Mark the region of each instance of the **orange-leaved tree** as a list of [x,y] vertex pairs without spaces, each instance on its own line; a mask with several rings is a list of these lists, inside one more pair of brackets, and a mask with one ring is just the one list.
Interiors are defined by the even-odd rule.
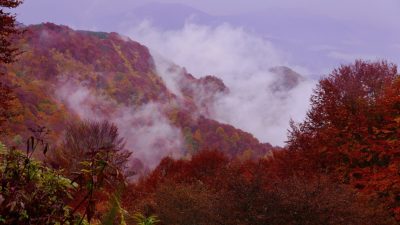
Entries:
[[304,122],[297,125],[292,124],[292,129],[289,136],[288,149],[306,160],[298,160],[309,164],[301,166],[311,172],[317,172],[329,174],[340,182],[351,184],[363,193],[376,194],[389,204],[396,211],[400,211],[400,178],[398,174],[400,170],[399,166],[400,148],[399,142],[400,112],[400,91],[399,87],[400,77],[397,73],[397,67],[384,61],[374,62],[357,61],[351,65],[342,66],[320,81],[311,99],[312,106]]

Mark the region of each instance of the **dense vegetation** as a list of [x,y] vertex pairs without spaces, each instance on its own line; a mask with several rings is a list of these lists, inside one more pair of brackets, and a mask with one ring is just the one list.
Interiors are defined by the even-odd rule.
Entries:
[[[110,211],[114,210],[112,221],[122,221],[134,224],[136,219],[159,221],[152,216],[157,214],[160,224],[351,224],[396,224],[399,217],[399,178],[398,174],[400,106],[400,80],[395,66],[384,62],[371,62],[358,61],[352,65],[342,66],[320,81],[312,98],[312,105],[305,122],[298,124],[293,124],[287,147],[283,149],[272,151],[270,155],[259,159],[232,158],[220,151],[202,150],[189,159],[176,160],[166,157],[153,172],[136,182],[127,182],[127,160],[130,154],[124,150],[123,140],[119,138],[117,129],[114,124],[85,121],[67,125],[63,140],[47,161],[56,171],[29,159],[27,164],[19,151],[11,149],[2,154],[3,163],[1,203],[9,214],[2,212],[2,220],[7,221],[23,221],[28,218],[39,221],[41,216],[59,211],[48,212],[46,208],[50,201],[57,201],[68,219],[86,215],[87,220],[97,223]],[[24,198],[12,199],[20,195],[13,192],[29,192],[28,190],[42,191],[41,198],[50,197],[48,201],[41,199],[44,208],[34,207],[35,211],[29,211],[29,206],[36,198],[21,194]],[[17,217],[9,219],[14,212],[9,209],[19,201],[28,210],[15,212]],[[24,181],[15,180],[16,176]],[[80,188],[73,188],[73,184]],[[71,211],[74,215],[68,216]]]
[[[292,122],[287,145],[281,149],[273,149],[269,144],[262,144],[249,134],[230,126],[207,119],[206,113],[196,117],[194,112],[207,109],[207,101],[212,101],[214,95],[229,91],[220,80],[211,76],[198,80],[183,70],[179,82],[183,97],[174,96],[156,73],[148,50],[136,42],[123,40],[116,34],[74,31],[66,27],[49,24],[28,27],[24,35],[19,37],[14,16],[0,10],[1,66],[0,107],[1,139],[7,146],[0,144],[0,224],[139,224],[191,225],[324,224],[398,224],[400,220],[400,76],[395,65],[382,61],[375,62],[357,61],[353,64],[341,66],[320,80],[311,99],[311,107],[305,120],[298,124]],[[162,114],[172,123],[181,129],[185,143],[181,160],[165,156],[154,170],[133,179],[132,154],[124,144],[132,137],[121,138],[117,125],[112,122],[113,110],[129,106],[139,106],[154,101],[165,104]],[[57,82],[70,79],[85,83],[87,88],[113,99],[113,104],[100,107],[103,120],[85,120],[55,96]],[[192,87],[200,87],[212,93],[198,105],[195,101],[197,89]],[[1,7],[17,7],[20,1],[0,1]],[[25,52],[15,61],[19,48]],[[86,102],[94,108],[96,102]]]
[[15,16],[10,13],[5,12],[3,8],[14,8],[21,4],[21,1],[17,0],[0,0],[0,7],[2,7],[0,10],[0,128],[1,134],[5,129],[1,125],[6,121],[11,118],[15,115],[14,104],[15,97],[9,84],[3,80],[6,72],[5,65],[15,61],[15,57],[20,53],[13,43],[13,39],[16,34],[20,33],[16,26],[16,20]]
[[[99,33],[76,31],[64,26],[48,23],[25,27],[24,35],[19,38],[16,45],[25,51],[18,58],[17,62],[7,65],[7,73],[4,78],[9,84],[20,87],[14,90],[16,97],[14,103],[17,116],[6,122],[5,127],[9,128],[9,135],[11,140],[29,136],[31,127],[37,124],[48,127],[52,131],[48,136],[53,142],[57,142],[69,122],[77,119],[83,114],[78,112],[77,108],[88,114],[95,112],[97,117],[111,121],[115,121],[121,112],[129,108],[140,108],[153,103],[158,105],[161,114],[174,126],[181,130],[185,140],[184,150],[178,149],[174,151],[192,154],[204,148],[217,148],[232,156],[240,155],[250,151],[256,156],[263,156],[272,146],[268,144],[262,144],[250,134],[229,125],[220,123],[210,119],[205,115],[198,116],[200,111],[207,111],[207,102],[212,101],[214,96],[228,91],[222,81],[212,76],[197,79],[178,67],[170,69],[180,71],[179,84],[183,96],[177,96],[171,92],[156,71],[153,60],[147,48],[132,40],[127,41],[115,33]],[[146,117],[139,121],[127,121],[133,125],[142,123],[147,125],[150,118]],[[94,97],[81,98],[73,94],[82,92],[89,93]],[[73,104],[66,99],[71,95],[75,96]],[[208,95],[204,98],[200,94],[200,90]],[[218,136],[214,135],[218,129]]]
[[400,93],[400,78],[394,65],[383,62],[371,62],[357,61],[352,65],[342,66],[320,81],[312,98],[312,105],[305,121],[299,124],[293,124],[287,147],[282,150],[274,151],[272,156],[257,160],[244,161],[230,160],[220,152],[204,151],[189,160],[180,160],[164,159],[152,174],[129,187],[124,202],[130,210],[158,214],[163,224],[351,224],[397,224],[399,217],[399,181]]

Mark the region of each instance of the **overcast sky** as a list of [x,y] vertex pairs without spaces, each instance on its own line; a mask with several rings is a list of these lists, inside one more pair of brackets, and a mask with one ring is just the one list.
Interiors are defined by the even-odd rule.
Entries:
[[[67,25],[75,29],[80,29],[100,31],[114,31],[127,35],[131,29],[149,15],[157,17],[152,25],[167,29],[176,29],[176,24],[184,23],[187,15],[196,10],[204,11],[207,19],[201,21],[201,25],[214,26],[226,22],[238,27],[257,32],[261,36],[267,38],[294,58],[296,63],[309,68],[314,73],[320,73],[322,68],[329,70],[338,64],[350,62],[357,58],[372,59],[385,59],[400,64],[400,5],[400,0],[161,0],[155,1],[147,0],[25,0],[24,4],[17,8],[18,20],[26,25],[44,22],[50,22]],[[180,3],[186,7],[175,5],[158,10],[152,11],[147,8],[145,13],[140,7],[154,2],[161,3]],[[216,18],[217,24],[209,23]]]
[[[195,75],[200,76],[211,74],[218,76],[230,87],[232,94],[220,102],[220,113],[213,118],[250,132],[263,141],[281,145],[285,139],[289,118],[301,121],[307,111],[309,95],[313,86],[307,83],[290,92],[283,98],[278,98],[264,89],[268,86],[268,68],[282,65],[289,66],[309,78],[318,78],[342,64],[352,63],[356,58],[369,60],[384,59],[400,64],[400,0],[158,0],[157,3],[181,3],[179,4],[149,4],[155,1],[145,0],[26,0],[16,11],[18,20],[26,25],[47,22],[67,25],[76,29],[104,31],[116,31],[144,44],[156,53],[186,68]],[[196,21],[192,20],[191,13],[200,13],[202,18]],[[149,15],[154,18],[148,21]],[[240,111],[236,106],[241,104]]]
[[[384,26],[390,26],[397,25],[400,20],[400,0],[158,0],[158,2],[172,3],[173,2],[186,4],[214,15],[237,14],[260,11],[270,8],[290,8],[310,13],[321,14],[332,17],[358,21],[359,20],[364,20],[370,23],[377,23]],[[95,14],[104,16],[128,10],[153,1],[146,0],[49,0],[25,0],[25,3],[18,9],[20,19],[25,23],[35,23],[47,21],[68,21],[68,18],[75,16],[83,17]]]

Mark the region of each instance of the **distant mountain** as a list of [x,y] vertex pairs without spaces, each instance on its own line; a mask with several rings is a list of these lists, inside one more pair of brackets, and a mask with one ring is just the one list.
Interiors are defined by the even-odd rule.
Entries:
[[[107,8],[107,2],[92,4],[88,1],[84,1],[79,4],[70,4],[48,0],[42,0],[41,3],[26,3],[25,11],[18,13],[23,22],[30,23],[50,20],[57,23],[68,24],[75,27],[97,31],[117,32],[123,34],[128,35],[132,29],[144,20],[150,20],[155,27],[161,30],[181,29],[183,25],[188,20],[201,25],[210,26],[219,25],[223,23],[228,23],[235,27],[243,27],[247,32],[252,32],[269,40],[277,47],[290,55],[290,62],[308,69],[312,75],[318,78],[323,73],[329,72],[339,64],[350,63],[357,59],[386,59],[398,64],[400,62],[399,49],[400,32],[394,21],[383,25],[378,12],[372,15],[364,21],[359,18],[361,12],[354,12],[354,20],[350,16],[351,10],[355,5],[350,4],[343,13],[349,15],[345,17],[325,15],[326,13],[304,7],[297,8],[295,4],[288,7],[261,7],[256,11],[241,14],[223,15],[212,15],[184,4],[153,2],[145,0],[139,1],[125,1],[125,4]],[[41,17],[27,11],[40,11],[43,6],[53,9]],[[375,23],[373,18],[377,18]]]
[[[317,12],[309,13],[292,8],[264,8],[256,12],[228,15],[211,15],[183,4],[167,3],[155,3],[146,4],[137,8],[127,9],[125,13],[112,16],[113,22],[103,28],[109,30],[116,29],[123,33],[144,20],[148,20],[156,27],[162,30],[181,29],[187,20],[200,25],[215,26],[228,23],[235,27],[242,27],[248,31],[264,37],[270,41],[279,48],[293,55],[290,59],[292,63],[308,68],[314,75],[329,71],[338,64],[351,62],[359,58],[371,60],[384,57],[395,62],[400,60],[396,48],[400,33],[396,32],[394,28],[386,28],[374,25],[342,19],[332,18]],[[392,35],[383,35],[387,33]]]
[[303,76],[298,73],[294,71],[290,68],[285,66],[277,66],[279,67],[274,67],[269,70],[271,72],[277,76],[278,77],[277,81],[272,84],[271,88],[276,91],[288,91],[294,88],[302,82],[306,80]]
[[176,29],[180,28],[184,25],[185,21],[190,21],[195,23],[204,24],[212,24],[216,22],[218,18],[204,12],[186,5],[177,3],[160,3],[152,2],[154,3],[149,3],[136,8],[124,15],[126,21],[137,21],[141,22],[145,19],[165,29]]
[[[95,15],[90,19],[98,21],[98,25],[94,28],[97,30],[124,32],[136,26],[144,21],[147,21],[159,28],[168,30],[173,29],[180,29],[187,22],[191,22],[199,24],[204,24],[215,25],[219,24],[221,20],[217,17],[206,13],[202,11],[186,5],[178,3],[172,3],[150,2],[134,8],[128,8],[124,11],[107,15],[107,17]],[[80,26],[85,26],[85,21],[78,24],[84,23]]]
[[[153,59],[146,47],[134,41],[113,33],[79,31],[63,26],[47,23],[27,27],[24,36],[17,45],[24,51],[16,64],[9,66],[8,82],[14,86],[17,97],[16,104],[21,114],[9,124],[11,136],[8,141],[23,145],[21,141],[30,135],[29,128],[41,125],[51,128],[50,140],[56,143],[68,121],[82,119],[107,119],[117,123],[121,129],[121,133],[127,141],[128,147],[141,148],[131,140],[147,144],[143,137],[132,137],[139,130],[140,135],[151,134],[150,130],[158,135],[163,129],[167,131],[165,124],[178,129],[182,140],[182,146],[172,145],[174,137],[163,140],[161,135],[146,151],[168,151],[171,155],[175,151],[185,157],[203,149],[217,149],[226,153],[232,157],[249,158],[265,156],[273,146],[261,143],[250,134],[227,124],[222,124],[207,117],[207,110],[216,95],[230,91],[221,80],[213,76],[196,79],[182,68],[171,64],[169,70],[179,71],[178,87],[183,95],[179,96],[167,88],[163,79],[157,74]],[[143,111],[149,104],[151,110]],[[163,123],[164,126],[157,127],[158,123]],[[200,89],[207,95],[202,96]],[[147,152],[141,152],[144,156]],[[161,119],[166,118],[167,122]]]

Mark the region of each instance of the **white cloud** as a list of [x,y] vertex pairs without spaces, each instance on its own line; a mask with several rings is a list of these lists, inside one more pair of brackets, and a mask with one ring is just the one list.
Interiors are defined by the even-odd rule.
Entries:
[[273,47],[271,43],[249,33],[242,28],[235,28],[227,24],[221,25],[215,28],[187,23],[183,29],[172,31],[162,31],[152,27],[149,22],[145,22],[130,32],[130,36],[135,40],[149,46],[152,50],[172,60],[179,65],[184,66],[192,73],[196,75],[217,74],[220,76],[237,77],[246,74],[250,75],[261,70],[266,70],[275,65],[280,64],[287,64],[282,57],[283,53]]
[[[153,54],[159,54],[183,67],[196,76],[214,75],[222,79],[230,90],[230,94],[221,96],[216,101],[210,117],[224,123],[228,123],[253,134],[262,141],[283,146],[285,139],[290,117],[301,121],[306,113],[309,103],[309,98],[314,83],[305,81],[295,88],[285,92],[274,92],[269,86],[279,79],[269,71],[270,67],[285,65],[290,66],[286,60],[285,54],[274,47],[271,43],[260,37],[241,28],[233,27],[227,24],[214,27],[205,26],[187,23],[184,28],[179,30],[161,31],[151,26],[147,21],[129,32],[132,39],[140,42],[151,48]],[[173,75],[160,72],[160,74],[166,82],[168,86],[173,87]]]
[[118,114],[113,115],[113,121],[118,127],[122,136],[125,137],[127,146],[130,146],[133,151],[134,157],[139,158],[145,165],[151,169],[153,169],[157,166],[161,159],[167,156],[174,158],[178,158],[182,157],[184,143],[180,129],[172,125],[163,113],[164,110],[162,105],[152,102],[134,109],[121,109]]
[[56,95],[62,101],[72,110],[83,119],[96,120],[108,120],[117,125],[120,135],[125,139],[127,149],[133,152],[133,158],[139,158],[146,168],[142,169],[153,169],[157,166],[161,159],[167,156],[178,158],[182,156],[183,148],[183,140],[181,130],[170,123],[163,113],[164,109],[162,105],[152,102],[138,107],[119,105],[112,99],[102,94],[93,92],[80,83],[72,81],[62,82],[57,90]]

